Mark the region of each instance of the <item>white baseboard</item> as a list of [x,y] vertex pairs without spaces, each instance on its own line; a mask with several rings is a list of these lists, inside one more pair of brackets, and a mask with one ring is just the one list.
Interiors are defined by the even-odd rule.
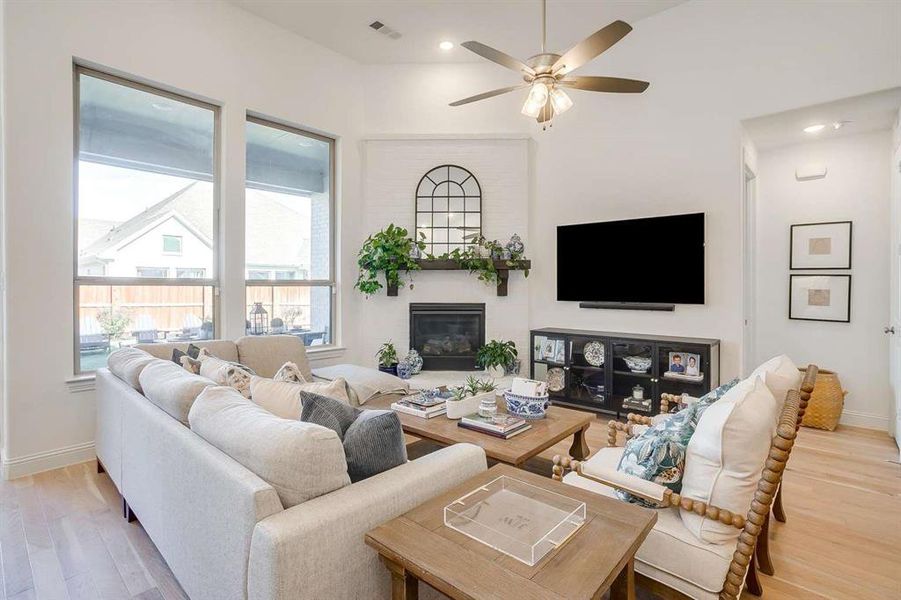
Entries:
[[33,454],[8,460],[4,457],[0,466],[0,475],[4,480],[9,480],[88,461],[95,458],[94,442],[87,442],[66,447]]
[[841,424],[883,431],[889,431],[890,418],[886,415],[867,413],[847,409],[842,412],[840,420]]

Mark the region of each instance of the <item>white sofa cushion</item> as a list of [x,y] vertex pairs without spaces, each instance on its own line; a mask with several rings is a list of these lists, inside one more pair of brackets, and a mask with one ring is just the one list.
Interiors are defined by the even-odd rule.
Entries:
[[[658,520],[636,554],[636,571],[683,593],[692,598],[716,600],[724,583],[735,548],[735,544],[709,544],[698,539],[686,529],[676,509],[661,509],[656,512]],[[585,463],[589,470],[607,473],[616,469],[624,449],[620,447],[605,447],[600,450]],[[563,478],[564,483],[616,499],[613,488],[587,479],[572,471]]]
[[[702,501],[744,516],[748,510],[770,448],[780,406],[760,376],[740,382],[704,412],[688,445],[681,493],[683,497]],[[722,544],[735,541],[740,533],[739,529],[683,509],[682,519],[687,529],[700,540],[711,543]]]
[[189,412],[189,425],[195,433],[273,486],[286,509],[350,484],[342,441],[334,431],[314,424],[279,418],[246,398],[230,387],[211,387],[200,394]]
[[292,362],[297,365],[305,380],[312,381],[313,379],[303,342],[300,338],[292,335],[270,335],[268,336],[244,336],[235,341],[238,353],[239,362],[253,369],[258,376],[272,378],[286,362]]
[[110,371],[120,379],[128,383],[131,387],[139,392],[142,392],[139,379],[141,373],[147,365],[157,359],[145,351],[135,348],[128,347],[117,350],[108,356],[108,366]]
[[787,355],[779,355],[765,362],[752,372],[748,378],[762,377],[768,388],[781,407],[784,403],[789,390],[799,390],[802,378],[802,374]]
[[197,396],[206,388],[214,385],[213,381],[199,375],[191,373],[169,360],[155,359],[142,370],[139,381],[145,397],[154,404],[174,418],[186,425],[188,424],[188,414]]
[[302,403],[301,392],[305,391],[339,400],[346,404],[350,404],[346,383],[342,377],[330,382],[298,383],[281,381],[255,376],[250,379],[250,390],[251,398],[255,403],[281,418],[299,420],[302,410]]

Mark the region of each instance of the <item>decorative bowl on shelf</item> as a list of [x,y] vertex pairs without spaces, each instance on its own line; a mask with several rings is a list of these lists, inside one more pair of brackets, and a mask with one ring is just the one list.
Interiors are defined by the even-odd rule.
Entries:
[[637,373],[647,373],[652,364],[652,360],[648,357],[636,356],[625,356],[623,359],[630,371]]
[[526,419],[543,419],[546,415],[546,411],[549,405],[549,396],[525,396],[514,394],[508,388],[503,392],[508,413]]

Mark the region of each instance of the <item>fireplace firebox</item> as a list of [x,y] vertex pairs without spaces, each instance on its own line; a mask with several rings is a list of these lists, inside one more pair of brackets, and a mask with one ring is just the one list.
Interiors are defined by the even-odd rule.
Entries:
[[434,370],[477,370],[476,359],[478,350],[485,342],[485,304],[469,303],[410,303],[410,347],[416,349],[423,357],[423,369]]

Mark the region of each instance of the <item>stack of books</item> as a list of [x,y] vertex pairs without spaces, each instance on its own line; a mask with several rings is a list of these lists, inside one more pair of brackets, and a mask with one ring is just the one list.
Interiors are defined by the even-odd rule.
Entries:
[[391,408],[397,412],[411,415],[427,419],[446,414],[446,408],[445,399],[441,397],[429,398],[421,394],[416,394],[399,401],[392,403]]
[[510,415],[501,414],[494,417],[482,417],[477,412],[464,417],[458,422],[458,426],[504,439],[509,439],[533,427],[524,419]]

